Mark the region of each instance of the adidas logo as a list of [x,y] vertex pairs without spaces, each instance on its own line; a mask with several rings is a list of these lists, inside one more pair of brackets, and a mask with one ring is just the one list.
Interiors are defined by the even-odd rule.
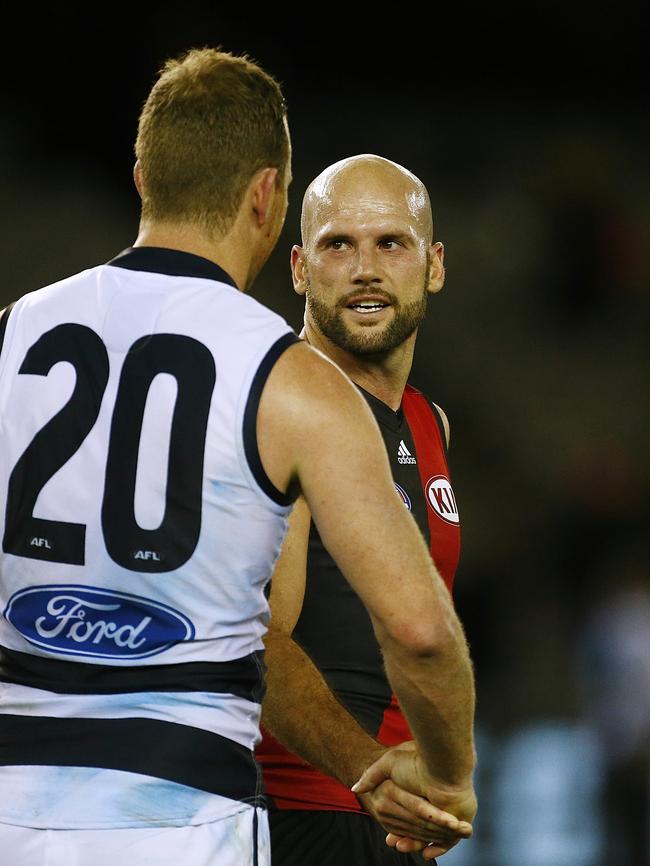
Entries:
[[416,465],[416,458],[412,456],[410,452],[406,446],[403,440],[401,440],[398,450],[398,464],[409,464]]

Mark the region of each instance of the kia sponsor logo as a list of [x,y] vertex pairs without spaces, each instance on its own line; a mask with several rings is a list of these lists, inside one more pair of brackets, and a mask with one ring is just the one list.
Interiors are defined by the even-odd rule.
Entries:
[[434,476],[426,483],[426,493],[428,502],[438,516],[448,523],[455,525],[459,525],[459,515],[455,496],[449,480],[444,476]]
[[28,642],[54,653],[78,655],[109,659],[141,658],[162,652],[179,641],[193,639],[195,632],[194,626],[185,615],[160,602],[121,592],[70,585],[52,585],[23,589],[12,596],[4,612],[5,617]]

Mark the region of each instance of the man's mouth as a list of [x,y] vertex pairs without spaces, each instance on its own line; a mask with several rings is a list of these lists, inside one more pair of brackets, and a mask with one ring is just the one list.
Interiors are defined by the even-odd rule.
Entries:
[[390,302],[376,297],[371,297],[369,298],[360,298],[354,299],[346,305],[348,309],[351,309],[359,313],[364,314],[376,313],[389,306],[391,306]]

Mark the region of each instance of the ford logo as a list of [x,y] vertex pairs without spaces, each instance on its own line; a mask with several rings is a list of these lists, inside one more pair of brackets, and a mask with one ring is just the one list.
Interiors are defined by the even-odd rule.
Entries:
[[11,597],[4,612],[5,617],[28,642],[52,652],[109,659],[141,658],[162,652],[179,641],[193,639],[195,632],[194,626],[186,616],[159,602],[126,593],[71,585],[51,585],[20,590]]

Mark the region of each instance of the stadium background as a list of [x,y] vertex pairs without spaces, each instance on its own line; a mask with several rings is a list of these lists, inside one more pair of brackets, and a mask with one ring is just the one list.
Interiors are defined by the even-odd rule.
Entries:
[[191,46],[214,45],[251,55],[283,82],[294,144],[294,178],[285,232],[252,293],[300,328],[301,304],[290,288],[289,246],[299,239],[299,209],[306,183],[329,163],[354,153],[377,152],[409,167],[426,183],[432,198],[437,237],[446,244],[447,286],[432,302],[419,338],[413,381],[444,407],[452,420],[451,466],[465,535],[456,598],[471,644],[477,671],[480,809],[475,839],[442,860],[448,866],[637,866],[647,865],[650,824],[648,801],[650,718],[650,594],[644,514],[649,486],[647,340],[650,274],[647,72],[641,30],[632,16],[554,3],[526,5],[526,20],[503,7],[416,10],[321,7],[256,17],[250,12],[224,12],[209,4],[187,2],[174,9],[142,4],[125,15],[71,3],[39,18],[23,10],[5,33],[0,124],[2,302],[108,258],[131,243],[137,234],[138,200],[130,179],[137,114],[162,60]]

